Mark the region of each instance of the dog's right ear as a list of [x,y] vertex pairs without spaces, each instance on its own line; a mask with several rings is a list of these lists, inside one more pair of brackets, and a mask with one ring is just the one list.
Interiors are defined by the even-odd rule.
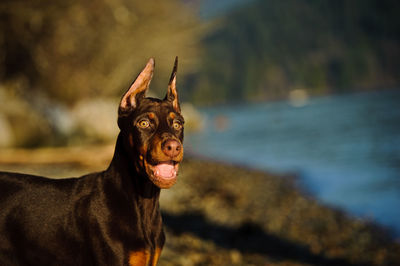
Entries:
[[178,57],[176,57],[175,60],[174,65],[169,83],[166,96],[165,96],[164,100],[166,100],[172,103],[173,107],[176,112],[180,113],[181,111],[179,103],[178,94],[176,87],[176,78],[178,62]]
[[123,96],[119,106],[119,114],[122,114],[136,107],[137,103],[140,98],[144,98],[145,94],[148,89],[153,76],[153,74],[155,63],[153,58],[150,58],[148,62],[145,67],[130,87],[128,91]]

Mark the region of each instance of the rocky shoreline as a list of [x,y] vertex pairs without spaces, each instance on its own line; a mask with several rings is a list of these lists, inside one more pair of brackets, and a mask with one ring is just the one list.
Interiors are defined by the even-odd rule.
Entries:
[[[167,237],[167,241],[160,259],[159,265],[297,265],[400,265],[400,244],[392,239],[389,231],[366,221],[352,218],[343,212],[323,206],[296,186],[295,178],[288,176],[278,176],[237,166],[207,161],[187,156],[182,164],[177,184],[170,189],[162,191],[160,201]],[[113,146],[62,151],[63,157],[56,157],[60,150],[22,151],[0,151],[0,171],[15,171],[59,177],[75,176],[89,172],[105,169],[112,154]],[[84,151],[86,156],[76,156]],[[82,158],[93,158],[88,160]]]
[[400,245],[391,239],[388,231],[368,222],[353,218],[340,211],[323,206],[297,188],[292,177],[276,176],[235,166],[189,158],[183,163],[178,183],[172,188],[162,193],[160,202],[164,215],[167,237],[167,243],[162,255],[160,265],[400,265]]

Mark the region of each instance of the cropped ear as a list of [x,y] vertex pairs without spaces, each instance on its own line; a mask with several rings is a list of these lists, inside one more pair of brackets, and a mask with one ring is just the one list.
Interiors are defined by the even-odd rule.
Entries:
[[153,76],[153,74],[155,63],[153,58],[150,58],[148,62],[145,67],[130,87],[129,89],[124,95],[121,100],[119,107],[119,113],[125,112],[137,106],[137,102],[142,98],[144,98],[145,94],[148,89]]
[[170,79],[167,91],[167,93],[164,99],[165,100],[172,102],[173,107],[176,112],[180,113],[180,108],[178,95],[176,87],[176,77],[178,61],[178,57],[176,57],[172,73]]

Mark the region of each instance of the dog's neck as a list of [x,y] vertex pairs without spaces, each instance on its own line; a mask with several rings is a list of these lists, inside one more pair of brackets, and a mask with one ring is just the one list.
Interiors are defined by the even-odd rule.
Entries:
[[113,182],[118,186],[120,190],[129,192],[133,195],[130,195],[145,203],[150,203],[158,205],[158,201],[160,193],[160,188],[153,184],[145,173],[145,171],[137,171],[138,167],[135,163],[134,160],[124,146],[122,135],[121,132],[118,137],[113,158],[106,172],[110,173],[114,178]]
[[129,153],[125,148],[122,134],[120,133],[118,137],[113,158],[108,168],[104,173],[106,181],[105,182],[106,190],[114,194],[118,192],[120,199],[120,203],[124,202],[128,203],[133,215],[137,216],[137,221],[140,221],[143,232],[145,238],[151,239],[151,231],[155,228],[161,228],[162,223],[159,204],[160,188],[153,184],[146,175],[138,171]]

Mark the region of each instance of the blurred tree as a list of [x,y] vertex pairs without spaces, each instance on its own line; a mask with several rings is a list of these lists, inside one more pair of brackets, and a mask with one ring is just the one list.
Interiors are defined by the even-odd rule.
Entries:
[[258,0],[249,5],[233,11],[215,20],[216,28],[208,33],[203,42],[207,57],[203,57],[199,73],[194,77],[189,77],[191,99],[202,103],[253,100],[279,99],[287,97],[290,90],[298,88],[305,89],[312,94],[318,94],[356,90],[366,90],[399,86],[400,82],[400,23],[397,12],[400,8],[400,2],[393,0],[343,0],[329,1],[307,0]]
[[59,101],[70,104],[79,99],[96,96],[120,95],[128,86],[150,57],[155,57],[157,65],[154,83],[158,89],[165,91],[175,55],[180,56],[180,74],[189,73],[194,70],[199,51],[198,41],[202,30],[193,12],[177,0],[160,1],[156,0],[99,0],[89,1],[67,0],[3,0],[0,4],[0,82],[12,84],[24,84],[21,90],[38,90]]

